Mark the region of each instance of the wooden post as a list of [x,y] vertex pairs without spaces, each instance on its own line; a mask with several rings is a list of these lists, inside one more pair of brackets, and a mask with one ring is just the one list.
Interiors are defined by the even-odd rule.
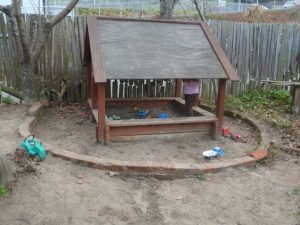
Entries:
[[218,91],[218,95],[217,104],[216,115],[218,119],[217,132],[221,132],[222,130],[224,118],[225,96],[226,85],[226,81],[225,79],[221,79],[219,80]]
[[88,99],[91,98],[91,91],[92,77],[92,73],[91,75],[92,71],[92,67],[90,62],[87,67],[87,97]]
[[300,85],[295,85],[294,87],[293,94],[292,107],[293,113],[298,114],[299,114],[300,106]]
[[93,94],[94,84],[93,86],[94,82],[93,75],[91,72],[91,85],[90,89],[91,103],[91,109],[93,109],[92,105],[93,99]]
[[95,82],[94,77],[92,77],[92,86],[91,84],[92,89],[91,87],[92,93],[91,92],[92,96],[92,109],[96,109],[97,107],[97,101],[98,97],[97,88],[97,84]]
[[98,103],[98,121],[97,132],[98,138],[97,136],[98,141],[103,143],[106,144],[105,133],[106,133],[105,116],[105,83],[98,83],[97,85]]
[[176,79],[175,95],[175,97],[181,97],[181,80],[180,79]]

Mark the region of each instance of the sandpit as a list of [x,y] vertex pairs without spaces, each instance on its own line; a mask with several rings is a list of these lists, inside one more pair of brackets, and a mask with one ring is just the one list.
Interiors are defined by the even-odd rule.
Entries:
[[[97,143],[95,136],[95,125],[87,105],[81,105],[77,104],[63,107],[51,107],[46,109],[44,115],[34,129],[33,132],[43,141],[60,148],[78,153],[104,158],[122,160],[165,162],[188,163],[195,163],[208,162],[203,157],[202,152],[211,149],[216,146],[221,147],[224,151],[226,157],[210,160],[209,162],[221,161],[247,155],[258,146],[257,135],[254,129],[250,126],[237,119],[233,119],[226,117],[224,125],[229,127],[233,134],[239,133],[245,142],[239,141],[235,141],[227,137],[219,136],[215,139],[208,137],[187,136],[175,138],[151,138],[143,140],[131,141],[112,143],[107,146]],[[115,114],[119,112],[114,111]]]

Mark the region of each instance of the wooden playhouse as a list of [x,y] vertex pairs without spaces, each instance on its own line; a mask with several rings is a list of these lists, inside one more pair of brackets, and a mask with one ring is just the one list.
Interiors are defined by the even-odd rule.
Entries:
[[[87,70],[87,95],[90,106],[97,124],[96,132],[98,141],[106,144],[115,140],[128,140],[151,135],[184,135],[188,134],[213,135],[222,128],[225,96],[226,80],[238,81],[237,74],[208,26],[206,22],[187,22],[163,20],[152,20],[88,16],[87,21],[84,60]],[[157,107],[173,104],[177,108],[184,108],[184,101],[181,97],[181,79],[203,79],[201,78],[218,79],[217,111],[215,115],[198,107],[193,107],[195,117],[191,117],[138,119],[109,120],[106,114],[108,107],[133,107],[140,104]],[[122,79],[137,80],[146,79],[176,79],[175,96],[166,98],[120,98],[116,99],[106,98],[106,83],[111,80],[120,80]]]

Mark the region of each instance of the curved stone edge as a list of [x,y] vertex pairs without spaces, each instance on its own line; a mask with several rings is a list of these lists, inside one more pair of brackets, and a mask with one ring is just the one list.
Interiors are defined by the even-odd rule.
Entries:
[[32,134],[31,131],[31,130],[36,124],[43,114],[43,108],[49,104],[45,102],[44,103],[40,102],[36,102],[34,103],[33,103],[29,109],[28,109],[26,117],[22,123],[19,127],[17,132],[20,137],[23,138],[24,138]]
[[[255,165],[257,161],[264,159],[268,156],[268,151],[263,149],[256,150],[248,156],[239,157],[234,159],[230,159],[223,161],[199,164],[177,163],[142,161],[124,161],[111,159],[107,159],[86,155],[76,153],[55,147],[46,143],[43,143],[47,151],[55,157],[59,157],[81,165],[102,170],[121,172],[127,172],[147,174],[164,175],[175,177],[183,177],[200,173],[211,173],[218,172],[229,167],[246,166],[251,166]],[[19,136],[23,138],[31,134],[31,130],[36,124],[38,120],[43,114],[43,110],[48,104],[37,102],[30,107],[28,111],[28,116],[20,126],[18,130]],[[260,135],[260,145],[262,140],[261,130],[255,122],[247,118],[248,122],[258,130]]]
[[246,166],[252,166],[256,164],[256,159],[250,156],[246,156],[219,162],[199,164],[175,163],[171,163],[165,162],[165,163],[145,161],[124,161],[100,158],[92,156],[84,155],[48,146],[50,147],[49,151],[53,156],[58,157],[85,166],[98,169],[111,171],[122,172],[127,172],[148,174],[165,175],[176,177],[184,177],[190,175],[194,175],[200,173],[211,173],[218,172],[229,167]]

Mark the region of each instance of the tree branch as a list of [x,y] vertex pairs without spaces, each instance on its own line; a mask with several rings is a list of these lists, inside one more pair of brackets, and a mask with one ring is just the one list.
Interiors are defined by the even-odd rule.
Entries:
[[201,20],[201,21],[205,21],[205,18],[202,13],[197,0],[192,0],[197,10],[199,16]]
[[30,52],[31,54],[34,50],[36,46],[39,34],[39,26],[36,20],[34,20],[31,24],[30,29],[31,27],[30,31],[32,39],[30,47]]
[[79,1],[80,0],[72,0],[61,12],[54,17],[50,23],[51,28],[55,26],[58,23],[66,16],[70,13]]
[[12,30],[12,34],[14,38],[17,48],[20,52],[20,56],[21,60],[25,59],[23,57],[22,47],[20,41],[18,30],[16,19],[14,15],[14,8],[10,5],[5,6],[1,5],[0,6],[0,12],[2,12],[7,15],[10,19]]
[[26,40],[26,35],[25,31],[24,22],[21,10],[21,4],[20,0],[13,0],[13,6],[15,11],[15,15],[18,28],[20,41],[21,43],[24,57],[24,61],[29,64],[31,60],[29,48],[29,46]]
[[51,32],[52,28],[51,28],[49,23],[46,22],[44,25],[43,31],[41,33],[38,40],[36,41],[35,45],[36,46],[32,48],[33,52],[30,54],[32,54],[32,58],[33,62],[36,62],[41,54],[48,39],[49,35]]
[[45,44],[46,44],[47,41],[53,27],[58,23],[66,16],[67,16],[69,12],[71,12],[76,5],[79,1],[80,0],[72,0],[66,7],[49,22],[45,22],[42,34],[36,44],[35,48],[33,48],[32,56],[32,60],[35,61],[36,61],[42,52]]
[[9,17],[11,17],[11,12],[10,14],[11,10],[11,6],[9,5],[5,5],[7,6],[0,5],[0,12],[2,12],[8,16]]
[[[19,34],[18,29],[16,18],[13,16],[10,19],[12,30],[12,34],[14,38],[17,48],[17,50],[19,53],[21,61],[24,61],[24,55],[22,49],[22,47]],[[13,12],[11,13],[13,14]]]

